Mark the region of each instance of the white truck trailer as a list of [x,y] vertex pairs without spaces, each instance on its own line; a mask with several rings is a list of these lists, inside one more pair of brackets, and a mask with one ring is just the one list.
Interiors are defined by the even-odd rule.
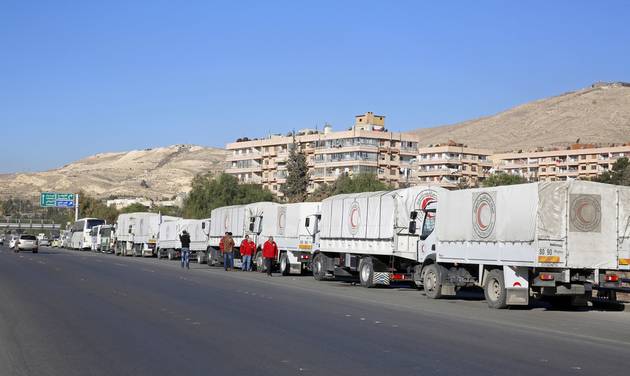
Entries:
[[272,227],[272,223],[269,219],[265,220],[265,218],[270,218],[277,215],[277,208],[281,205],[271,202],[260,202],[244,205],[238,205],[218,208],[213,210],[211,213],[210,249],[208,263],[211,266],[223,263],[223,258],[220,250],[220,241],[226,232],[231,232],[235,243],[234,262],[234,267],[240,267],[242,263],[241,255],[239,251],[240,245],[246,234],[249,235],[250,239],[256,244],[257,250],[253,258],[254,264],[258,270],[262,270],[264,266],[262,262],[262,245],[266,239],[264,236],[269,234],[269,230],[265,232],[265,225]]
[[156,213],[137,212],[135,213],[127,213],[118,215],[116,230],[116,239],[115,254],[125,256],[129,255],[140,256],[153,256],[157,247],[157,242],[159,235],[160,226],[161,222],[178,220],[178,217],[166,216]]
[[434,215],[425,216],[425,210],[437,200],[438,194],[443,188],[427,185],[391,191],[385,191],[338,195],[325,199],[321,204],[321,220],[319,226],[320,246],[314,255],[312,267],[314,278],[318,280],[330,278],[358,280],[363,286],[388,285],[392,282],[420,282],[420,275],[423,261],[435,248],[434,237],[421,241],[416,231],[419,221],[434,221]]
[[590,296],[593,284],[616,280],[615,270],[628,269],[630,254],[630,193],[616,186],[590,182],[572,181],[568,182],[545,182],[508,186],[450,191],[442,191],[438,194],[437,211],[430,210],[425,213],[425,218],[433,214],[436,221],[425,220],[420,238],[424,240],[437,234],[437,253],[427,256],[422,272],[425,294],[432,299],[455,294],[458,288],[469,286],[482,286],[488,305],[493,308],[504,308],[510,305],[527,305],[531,294],[567,304],[584,305]]
[[210,220],[206,219],[199,220],[195,219],[179,219],[171,221],[165,221],[160,224],[159,236],[157,244],[156,255],[158,259],[165,257],[169,260],[177,259],[181,257],[181,243],[179,237],[184,230],[188,232],[190,237],[190,260],[195,260],[199,263],[204,263],[207,259],[206,255],[209,248],[209,242]]
[[261,226],[249,229],[250,237],[257,239],[258,248],[254,260],[257,267],[263,268],[263,264],[261,246],[272,235],[279,251],[276,263],[283,275],[296,274],[301,274],[306,270],[310,269],[313,251],[319,247],[318,240],[318,220],[321,203],[309,202],[304,203],[278,204],[271,206],[259,207],[257,212],[261,215]]

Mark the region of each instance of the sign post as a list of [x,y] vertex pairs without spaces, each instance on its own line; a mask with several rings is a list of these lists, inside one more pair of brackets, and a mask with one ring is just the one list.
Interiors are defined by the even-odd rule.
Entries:
[[79,194],[67,193],[44,192],[40,194],[40,206],[44,208],[52,207],[59,208],[75,208],[75,221],[78,220],[79,210]]

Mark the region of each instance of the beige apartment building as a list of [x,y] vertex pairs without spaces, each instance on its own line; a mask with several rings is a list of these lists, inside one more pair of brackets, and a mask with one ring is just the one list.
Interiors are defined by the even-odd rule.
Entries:
[[420,184],[425,183],[438,184],[445,188],[455,188],[463,186],[477,186],[490,172],[493,166],[490,157],[492,153],[490,150],[469,148],[461,144],[450,142],[448,144],[419,148],[417,160],[417,180]]
[[[355,124],[347,131],[333,131],[331,125],[325,125],[323,132],[307,128],[296,133],[295,138],[306,155],[310,173],[309,192],[324,183],[332,183],[342,174],[352,175],[358,173],[373,173],[382,181],[396,187],[406,184],[416,184],[413,166],[418,150],[417,136],[410,134],[388,132],[385,128],[385,117],[368,112],[355,117]],[[230,153],[226,159],[227,165],[226,172],[238,177],[239,181],[260,184],[281,197],[280,186],[286,182],[287,172],[286,166],[293,135],[272,135],[266,138],[250,140],[246,139],[231,143],[225,146]]]
[[616,160],[622,157],[630,157],[630,143],[623,146],[597,147],[590,145],[574,145],[566,150],[537,151],[531,152],[494,154],[492,158],[495,170],[521,176],[531,181],[555,181],[575,179],[589,179],[597,176],[611,169]]

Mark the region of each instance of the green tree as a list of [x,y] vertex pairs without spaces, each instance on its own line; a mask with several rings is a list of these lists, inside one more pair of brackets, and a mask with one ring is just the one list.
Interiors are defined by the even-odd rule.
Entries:
[[253,184],[239,184],[238,179],[231,175],[223,173],[215,177],[210,174],[197,175],[193,180],[191,184],[191,190],[184,201],[183,210],[183,215],[187,218],[208,218],[212,210],[218,207],[240,204],[245,204],[262,201],[274,201],[275,197],[269,190],[263,189],[261,185]]
[[108,207],[103,201],[88,195],[83,192],[79,192],[80,197],[79,200],[79,216],[84,218],[89,217],[105,219],[109,223],[114,223],[117,219],[119,213],[117,209],[113,207]]
[[287,169],[288,175],[286,181],[286,183],[281,186],[281,191],[289,202],[301,202],[306,200],[309,181],[309,175],[307,162],[305,154],[299,145],[296,141],[294,135],[292,144],[290,147],[290,151],[287,163]]
[[182,215],[182,209],[178,207],[174,206],[154,206],[152,207],[151,207],[150,211],[156,213],[160,213],[163,215],[173,216],[177,217],[181,217]]
[[339,194],[367,192],[390,190],[394,189],[393,187],[380,181],[376,174],[362,173],[353,175],[352,177],[345,174],[339,176],[333,184],[324,184],[317,188],[309,197],[309,201],[320,201],[328,197]]
[[120,213],[127,213],[144,212],[148,212],[150,211],[148,206],[143,205],[139,203],[134,203],[130,205],[125,207],[120,210]]
[[527,183],[527,179],[523,177],[516,175],[509,174],[502,172],[498,172],[500,173],[495,173],[489,176],[480,183],[484,187],[491,187]]
[[593,179],[593,181],[604,183],[619,185],[630,186],[630,160],[625,157],[618,159],[613,165],[610,171],[606,171],[599,176]]

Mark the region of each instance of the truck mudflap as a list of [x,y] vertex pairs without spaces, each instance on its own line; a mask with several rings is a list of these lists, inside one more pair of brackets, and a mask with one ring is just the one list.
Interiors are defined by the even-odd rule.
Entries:
[[529,305],[529,290],[528,267],[508,266],[504,266],[503,270],[506,292],[506,305]]

